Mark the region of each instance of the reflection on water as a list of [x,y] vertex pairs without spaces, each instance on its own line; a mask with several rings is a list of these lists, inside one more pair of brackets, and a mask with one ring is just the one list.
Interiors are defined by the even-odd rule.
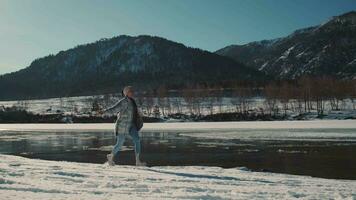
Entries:
[[[223,138],[217,139],[209,138],[193,137],[188,134],[156,132],[145,133],[141,134],[142,142],[143,158],[150,166],[167,165],[198,165],[228,167],[240,167],[244,166],[252,170],[307,175],[329,178],[356,179],[356,141],[345,139],[339,140],[296,140],[250,139],[246,140],[238,137],[231,139]],[[0,136],[0,153],[12,154],[32,158],[97,163],[105,163],[106,154],[109,153],[115,141],[114,135],[110,132],[21,132],[1,131]],[[134,164],[134,154],[131,140],[126,140],[120,158],[119,164]],[[209,132],[210,135],[221,134]],[[260,135],[264,133],[259,130]]]

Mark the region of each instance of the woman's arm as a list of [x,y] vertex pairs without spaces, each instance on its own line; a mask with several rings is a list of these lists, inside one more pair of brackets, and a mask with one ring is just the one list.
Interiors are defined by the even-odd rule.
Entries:
[[119,108],[119,111],[117,112],[120,112],[122,108],[122,106],[124,99],[122,99],[120,100],[112,106],[106,109],[105,109],[102,111],[103,113],[111,111],[114,109]]

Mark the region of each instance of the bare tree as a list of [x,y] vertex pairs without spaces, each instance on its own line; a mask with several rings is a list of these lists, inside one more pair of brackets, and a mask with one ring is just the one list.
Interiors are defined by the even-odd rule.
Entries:
[[318,116],[322,116],[324,114],[325,106],[325,102],[328,97],[329,94],[327,93],[329,92],[327,87],[329,79],[325,78],[315,78],[311,86],[312,90],[312,98],[316,103],[316,108]]
[[199,85],[197,85],[193,90],[193,107],[195,114],[200,115],[201,115],[202,111],[202,104],[204,103],[204,99],[206,99],[206,92],[205,88]]
[[280,93],[279,94],[278,96],[284,112],[284,116],[287,116],[287,112],[289,109],[289,104],[291,96],[291,93],[290,93],[293,87],[287,82],[285,82],[287,81],[283,82],[281,87],[278,89],[276,90]]
[[264,88],[265,98],[265,105],[270,115],[277,115],[279,111],[278,106],[278,100],[279,88],[274,84],[269,84]]
[[160,108],[162,112],[162,115],[165,116],[166,116],[166,112],[167,102],[168,91],[165,86],[161,85],[163,86],[160,86],[157,90],[157,103]]
[[190,87],[183,89],[183,97],[190,114],[193,114],[193,110],[194,96],[194,92],[192,88]]
[[145,111],[148,116],[151,116],[153,111],[153,107],[155,104],[152,94],[152,91],[148,91],[144,97],[143,98],[143,108],[145,108]]
[[311,78],[308,76],[303,76],[300,80],[300,85],[303,92],[304,106],[305,112],[309,112],[313,109],[312,104],[311,92],[312,88],[312,78]]
[[112,94],[104,94],[101,100],[100,98],[99,101],[102,107],[108,107],[115,103],[115,101]]
[[15,105],[16,108],[17,106],[17,109],[22,110],[28,110],[29,106],[29,105],[28,101],[24,100],[19,100]]
[[95,98],[94,99],[92,103],[92,107],[91,111],[93,112],[97,112],[101,111],[102,107],[100,101],[101,100],[97,97]]
[[356,80],[352,80],[354,81],[350,81],[350,95],[351,93],[350,97],[351,96],[350,98],[353,105],[351,106],[353,106],[353,110],[356,110]]
[[62,111],[64,107],[64,102],[63,97],[60,97],[59,100],[59,110],[61,110]]
[[205,98],[206,100],[207,109],[210,115],[214,114],[214,106],[217,100],[216,95],[214,92],[214,88],[207,88],[207,94]]
[[293,99],[291,103],[293,111],[295,111],[301,114],[304,112],[303,105],[304,101],[303,96],[303,91],[300,86],[295,86],[291,88],[290,87],[292,96]]
[[222,110],[223,106],[223,101],[224,91],[221,87],[220,89],[218,89],[216,93],[216,98],[215,96],[216,100],[216,103],[218,107],[218,111],[219,113],[223,113],[223,108]]
[[241,87],[239,86],[234,89],[233,88],[231,102],[235,107],[236,111],[237,112],[241,114],[248,114],[249,110],[251,109],[250,106],[252,95],[252,89],[249,87]]
[[173,97],[175,98],[172,98],[172,106],[173,110],[175,110],[174,112],[178,113],[182,113],[181,104],[181,98],[177,97]]

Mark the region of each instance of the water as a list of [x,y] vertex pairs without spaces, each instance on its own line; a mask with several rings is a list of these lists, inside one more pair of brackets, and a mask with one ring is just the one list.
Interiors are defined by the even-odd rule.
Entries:
[[[356,179],[356,129],[313,129],[287,130],[281,129],[279,130],[231,130],[227,132],[195,132],[191,133],[167,132],[146,132],[142,134],[142,159],[147,162],[149,166],[180,165],[193,165],[218,166],[226,168],[237,167],[246,167],[254,171],[260,171],[304,175],[308,175],[316,177],[344,179]],[[0,153],[24,156],[24,157],[51,160],[69,161],[95,163],[102,163],[106,162],[106,156],[110,151],[115,141],[112,132],[74,131],[76,132],[59,131],[41,132],[28,131],[24,132],[12,131],[0,131]],[[119,164],[134,165],[134,155],[132,142],[129,138],[125,143],[123,151],[119,154]],[[219,139],[203,136],[218,136]]]

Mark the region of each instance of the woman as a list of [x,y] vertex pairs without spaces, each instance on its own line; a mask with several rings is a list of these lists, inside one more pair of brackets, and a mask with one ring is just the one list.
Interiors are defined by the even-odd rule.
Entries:
[[140,160],[141,146],[140,142],[140,138],[138,132],[143,126],[141,114],[138,111],[137,105],[134,99],[134,89],[130,86],[128,86],[123,89],[123,93],[124,97],[113,106],[109,108],[104,110],[103,112],[109,112],[107,111],[117,110],[117,118],[115,126],[116,143],[112,151],[112,153],[107,155],[109,165],[115,165],[114,161],[118,154],[124,142],[127,135],[130,135],[133,140],[134,146],[135,146],[135,150],[136,166],[143,166],[146,164]]

